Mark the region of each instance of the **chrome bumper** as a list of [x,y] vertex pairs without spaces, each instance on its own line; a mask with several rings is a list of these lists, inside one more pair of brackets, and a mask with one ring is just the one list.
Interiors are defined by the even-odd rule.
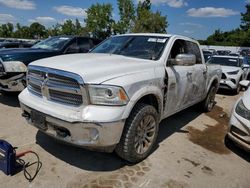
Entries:
[[6,91],[9,92],[18,92],[22,91],[25,87],[25,84],[24,86],[23,82],[25,78],[25,73],[24,73],[17,75],[7,79],[1,79],[0,77],[0,90]]
[[124,124],[123,120],[115,122],[104,123],[94,122],[75,122],[73,123],[64,121],[46,114],[42,114],[45,116],[45,120],[46,128],[44,129],[39,127],[32,121],[31,114],[33,110],[25,105],[20,103],[21,108],[23,112],[23,116],[25,117],[28,123],[36,127],[46,134],[64,142],[89,149],[108,152],[112,152],[118,142],[119,143],[121,135],[123,130]]

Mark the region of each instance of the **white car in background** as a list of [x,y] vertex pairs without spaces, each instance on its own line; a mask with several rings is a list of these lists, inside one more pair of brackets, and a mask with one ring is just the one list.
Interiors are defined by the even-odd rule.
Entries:
[[[228,138],[241,147],[248,151],[250,151],[250,89],[248,89],[244,94],[236,103],[236,104],[233,109],[230,121],[229,126],[227,137]],[[247,87],[250,85],[250,81],[245,80],[240,82],[240,83],[243,87]]]
[[232,56],[226,56],[218,55],[214,55],[209,59],[207,63],[210,64],[217,64],[221,65],[222,71],[222,77],[220,83],[220,87],[218,88],[224,89],[233,90],[234,93],[237,94],[240,92],[241,88],[239,82],[248,78],[249,70],[250,66],[247,64],[243,63],[244,57]]

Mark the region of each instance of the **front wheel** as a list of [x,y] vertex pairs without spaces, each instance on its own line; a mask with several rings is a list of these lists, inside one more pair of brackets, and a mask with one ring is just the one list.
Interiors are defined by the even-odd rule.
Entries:
[[234,94],[237,94],[235,95],[239,94],[240,90],[241,92],[241,86],[238,82],[237,88],[234,90]]
[[135,163],[139,162],[146,158],[146,157],[150,155],[155,144],[158,133],[159,125],[159,121],[158,114],[156,110],[153,106],[145,104],[137,104],[131,113],[125,124],[124,130],[121,138],[119,143],[116,147],[115,151],[120,157],[130,162]]

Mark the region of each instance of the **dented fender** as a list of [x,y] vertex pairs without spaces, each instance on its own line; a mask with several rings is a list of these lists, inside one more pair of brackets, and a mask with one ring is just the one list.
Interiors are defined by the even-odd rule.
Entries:
[[163,111],[163,105],[162,103],[163,99],[163,95],[161,89],[155,86],[148,86],[143,88],[142,88],[134,93],[133,97],[130,100],[126,107],[125,111],[124,111],[122,119],[124,119],[128,118],[132,110],[139,100],[143,98],[145,96],[149,95],[153,95],[157,98],[160,114],[159,114],[161,118]]
[[208,93],[210,88],[211,88],[213,82],[216,81],[218,85],[217,84],[217,89],[219,88],[219,84],[221,79],[222,71],[219,66],[219,68],[214,67],[211,71],[212,66],[208,66],[209,73],[207,81],[208,81],[207,83],[206,94]]

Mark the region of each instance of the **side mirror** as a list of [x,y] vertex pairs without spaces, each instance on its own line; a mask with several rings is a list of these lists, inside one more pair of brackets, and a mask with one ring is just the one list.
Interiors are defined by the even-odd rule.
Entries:
[[181,54],[177,55],[175,59],[175,63],[174,63],[175,65],[186,66],[190,66],[195,64],[196,62],[196,56],[192,54]]
[[250,65],[246,64],[243,64],[242,67],[242,69],[246,69],[250,68]]
[[243,88],[248,89],[248,88],[250,85],[250,81],[248,80],[243,80],[238,83],[243,87]]

